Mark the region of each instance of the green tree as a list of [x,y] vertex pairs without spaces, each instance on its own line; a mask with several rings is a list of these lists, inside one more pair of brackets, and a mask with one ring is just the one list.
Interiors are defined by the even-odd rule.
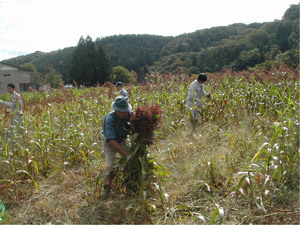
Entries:
[[71,59],[70,72],[69,71],[70,80],[75,80],[78,84],[82,84],[86,86],[90,86],[96,83],[96,82],[94,78],[96,71],[96,51],[95,46],[90,36],[87,36],[85,40],[82,36],[80,39]]
[[28,70],[32,71],[31,76],[31,81],[33,85],[33,88],[36,89],[42,85],[42,80],[41,75],[37,70],[35,66],[31,63],[25,63],[20,66],[20,67]]
[[116,66],[118,67],[113,67],[112,71],[113,77],[114,82],[116,82],[120,81],[126,83],[135,83],[135,81],[133,77],[132,76],[132,75],[125,67],[121,66]]
[[59,83],[63,83],[62,78],[61,80],[61,75],[58,75],[55,71],[55,69],[51,68],[50,69],[49,73],[46,74],[44,78],[44,82],[45,84],[50,83],[52,87],[57,88]]
[[190,66],[192,67],[188,67],[186,72],[191,75],[192,74],[198,74],[200,72],[199,68],[195,66]]
[[288,21],[283,21],[285,22],[281,22],[277,28],[276,33],[276,38],[280,47],[281,51],[284,52],[290,48],[288,39],[291,33],[293,28],[292,24]]
[[96,48],[95,44],[90,36],[87,36],[85,40],[84,51],[85,58],[86,58],[82,63],[84,67],[84,77],[82,78],[84,82],[82,83],[86,86],[91,86],[96,85],[97,81],[99,81],[99,72],[97,66],[97,59]]
[[268,60],[274,60],[277,55],[280,54],[281,54],[281,53],[280,49],[278,45],[271,45],[271,46],[268,52],[265,54],[265,58]]
[[105,50],[102,45],[98,45],[96,53],[96,74],[95,79],[96,77],[96,83],[97,81],[101,84],[103,84],[107,81],[111,81],[112,79],[112,69],[110,60]]
[[[294,49],[299,49],[299,32],[294,32],[293,30],[288,38],[288,42],[290,47]],[[299,31],[299,24],[298,26],[298,31]]]
[[290,66],[295,68],[299,68],[299,53],[300,53],[299,49],[291,49],[293,50],[289,50],[281,54],[279,54],[276,56],[276,60],[281,61]]
[[249,40],[249,41],[252,45],[254,48],[258,48],[260,51],[262,55],[267,49],[270,38],[268,34],[268,33],[261,29],[257,30],[252,31],[248,36]]
[[246,68],[249,67],[253,67],[257,64],[262,62],[262,58],[260,54],[259,49],[255,49],[247,51],[242,51],[239,57],[235,62],[234,65],[235,69],[240,70],[248,69]]
[[74,80],[78,83],[80,84],[84,83],[85,67],[87,65],[83,65],[87,59],[86,60],[85,49],[85,39],[81,36],[78,43],[76,48],[73,53],[70,65],[69,78],[70,81]]
[[99,45],[97,50],[95,44],[90,36],[87,36],[85,40],[83,37],[81,37],[75,50],[71,62],[69,76],[69,80],[75,80],[78,84],[82,84],[86,86],[92,86],[97,84],[98,81],[101,84],[111,79],[111,68],[110,61],[105,51],[101,45]]
[[287,9],[284,14],[283,19],[286,20],[298,20],[299,22],[299,5],[295,4],[290,5],[290,8]]

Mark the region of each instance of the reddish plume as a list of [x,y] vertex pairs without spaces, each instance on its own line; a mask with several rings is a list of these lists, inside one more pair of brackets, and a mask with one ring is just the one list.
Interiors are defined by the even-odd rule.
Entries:
[[159,105],[150,105],[144,104],[142,105],[137,107],[135,114],[131,119],[132,129],[133,127],[134,132],[139,133],[144,141],[145,144],[149,144],[153,143],[149,140],[153,137],[154,133],[154,130],[157,129],[162,118],[162,111]]

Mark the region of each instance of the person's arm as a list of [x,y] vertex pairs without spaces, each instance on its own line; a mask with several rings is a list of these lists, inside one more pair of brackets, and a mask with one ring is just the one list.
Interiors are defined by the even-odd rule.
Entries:
[[205,86],[203,83],[202,91],[202,95],[205,96],[209,98],[210,97],[210,93],[209,95],[205,90]]
[[0,104],[3,104],[4,105],[12,108],[14,106],[14,102],[8,102],[1,100],[0,99]]
[[116,151],[122,155],[123,157],[128,158],[128,157],[130,154],[130,152],[125,149],[120,145],[119,145],[117,141],[113,139],[112,139],[108,141],[109,145],[113,147]]
[[205,90],[203,86],[203,96],[210,97],[210,93],[209,95]]

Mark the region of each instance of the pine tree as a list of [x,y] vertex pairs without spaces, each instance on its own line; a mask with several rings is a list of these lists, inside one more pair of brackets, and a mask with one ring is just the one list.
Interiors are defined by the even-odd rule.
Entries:
[[97,72],[97,76],[98,80],[97,81],[101,84],[105,83],[107,81],[111,81],[112,79],[112,69],[110,60],[105,50],[102,45],[99,45],[97,49],[96,56],[97,68],[96,66]]
[[70,71],[70,79],[75,80],[78,84],[82,84],[86,86],[94,86],[98,83],[102,84],[107,81],[111,81],[111,66],[110,61],[103,47],[100,44],[97,49],[95,44],[90,36],[87,36],[85,40],[82,36],[79,41],[76,49],[73,54],[71,62]]
[[83,78],[85,77],[81,76],[84,74],[84,68],[83,63],[85,60],[85,41],[82,35],[75,50],[72,56],[69,74],[70,78],[68,79],[73,80],[75,80],[78,84],[82,84],[84,82]]
[[87,36],[86,40],[85,41],[85,58],[84,63],[85,67],[84,80],[85,81],[84,84],[86,86],[92,86],[96,84],[97,80],[97,68],[96,49],[95,44],[90,36]]

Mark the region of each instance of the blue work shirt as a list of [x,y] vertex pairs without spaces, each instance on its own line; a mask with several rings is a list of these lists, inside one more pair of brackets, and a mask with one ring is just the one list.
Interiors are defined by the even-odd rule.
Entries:
[[119,118],[116,113],[115,111],[111,112],[105,117],[105,118],[103,122],[103,128],[102,132],[105,137],[106,137],[107,141],[112,140],[112,139],[117,141],[119,143],[126,139],[130,131],[130,127],[128,123],[130,118],[130,114],[128,112],[128,116],[124,119]]

